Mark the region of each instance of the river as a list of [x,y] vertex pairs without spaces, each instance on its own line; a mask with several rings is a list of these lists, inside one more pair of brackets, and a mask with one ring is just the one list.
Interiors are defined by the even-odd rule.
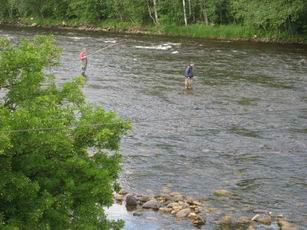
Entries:
[[[58,85],[80,73],[78,57],[81,47],[86,47],[89,54],[88,78],[84,90],[88,102],[113,110],[133,121],[133,129],[122,141],[123,168],[120,180],[124,188],[129,191],[146,194],[156,194],[166,185],[171,186],[173,190],[206,200],[209,206],[221,209],[225,213],[236,215],[252,215],[255,209],[267,210],[285,216],[303,229],[307,227],[307,56],[307,47],[296,45],[265,44],[241,42],[195,40],[191,39],[118,34],[59,32],[54,31],[59,47],[64,48],[60,66],[52,70],[57,77]],[[150,212],[141,217],[135,217],[128,213],[113,212],[110,217],[123,217],[126,221],[126,229],[194,229],[189,222],[177,222],[173,217]],[[50,33],[45,31],[0,28],[0,35],[16,40],[36,34]],[[185,91],[183,83],[183,73],[186,63],[195,63],[193,90]],[[219,188],[228,189],[233,195],[226,199],[216,198],[212,193]],[[205,229],[215,229],[214,219],[208,217]],[[110,48],[97,53],[101,48],[112,44]]]

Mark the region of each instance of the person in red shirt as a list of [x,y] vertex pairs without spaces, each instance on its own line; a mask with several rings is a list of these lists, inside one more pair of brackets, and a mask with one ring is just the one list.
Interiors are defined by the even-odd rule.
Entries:
[[87,59],[86,48],[82,48],[82,49],[80,53],[80,59],[81,63],[82,75],[85,76],[85,72],[87,67]]

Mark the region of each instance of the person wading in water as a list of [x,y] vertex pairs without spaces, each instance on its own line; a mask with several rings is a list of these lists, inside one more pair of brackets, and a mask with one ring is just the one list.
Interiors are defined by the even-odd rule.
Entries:
[[85,76],[86,76],[85,73],[87,66],[87,59],[86,48],[83,48],[80,53],[80,59],[81,63],[82,75]]
[[185,85],[186,89],[192,89],[192,85],[193,71],[194,64],[190,64],[186,67],[185,72]]

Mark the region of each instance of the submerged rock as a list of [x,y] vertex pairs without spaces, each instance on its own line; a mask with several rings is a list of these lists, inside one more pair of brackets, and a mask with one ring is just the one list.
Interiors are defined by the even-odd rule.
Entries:
[[293,224],[289,222],[283,218],[281,218],[277,221],[279,228],[280,226],[280,230],[297,230],[297,227]]
[[126,198],[126,206],[137,206],[138,205],[138,201],[137,198],[132,195],[127,195]]
[[145,203],[144,203],[142,207],[146,209],[148,209],[159,210],[160,206],[161,206],[159,202],[158,201],[153,199],[154,200],[150,200]]
[[227,197],[231,196],[231,192],[228,191],[224,189],[220,189],[216,190],[213,194],[216,196],[222,196]]
[[138,210],[138,211],[133,212],[133,216],[142,216],[144,213],[142,211]]
[[232,223],[232,217],[228,215],[225,215],[225,216],[220,219],[219,219],[217,223],[223,225],[233,224]]

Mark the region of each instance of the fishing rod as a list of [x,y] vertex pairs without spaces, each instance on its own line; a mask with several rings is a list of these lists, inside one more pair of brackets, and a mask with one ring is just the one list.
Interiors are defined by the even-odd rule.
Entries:
[[87,56],[91,56],[99,52],[108,48],[110,48],[118,44],[116,43],[112,44],[111,44],[102,48],[98,50],[93,53],[87,55]]

